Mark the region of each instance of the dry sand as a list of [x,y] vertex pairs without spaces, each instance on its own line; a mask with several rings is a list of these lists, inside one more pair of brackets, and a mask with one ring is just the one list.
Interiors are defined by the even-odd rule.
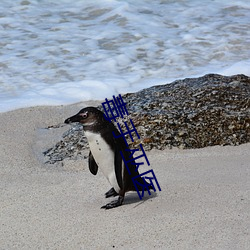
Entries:
[[103,195],[110,187],[101,172],[94,176],[88,171],[87,160],[77,161],[65,161],[63,165],[44,165],[41,161],[41,152],[57,142],[67,127],[50,130],[42,129],[47,126],[59,123],[89,103],[75,105],[55,107],[39,107],[22,109],[0,114],[1,139],[0,162],[0,249],[155,249],[250,249],[250,144],[241,145],[236,147],[223,147],[219,146],[208,148],[192,150],[181,150],[149,151],[147,155],[161,187],[162,191],[146,196],[143,201],[139,200],[137,193],[127,193],[123,206],[108,211],[99,208],[108,202]]

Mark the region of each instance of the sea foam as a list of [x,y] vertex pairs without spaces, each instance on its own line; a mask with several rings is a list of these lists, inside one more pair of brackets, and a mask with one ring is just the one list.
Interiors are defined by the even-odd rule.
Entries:
[[176,79],[200,76],[209,73],[218,73],[226,75],[241,74],[250,75],[250,33],[249,24],[250,2],[241,1],[215,0],[166,1],[162,0],[150,1],[121,1],[109,0],[95,1],[77,0],[73,2],[68,0],[60,1],[41,0],[37,1],[12,1],[2,0],[0,8],[0,33],[1,37],[0,60],[1,79],[0,84],[0,112],[37,105],[55,105],[66,104],[88,100],[100,100],[111,97],[120,93],[134,92],[147,87],[160,84],[168,83]]

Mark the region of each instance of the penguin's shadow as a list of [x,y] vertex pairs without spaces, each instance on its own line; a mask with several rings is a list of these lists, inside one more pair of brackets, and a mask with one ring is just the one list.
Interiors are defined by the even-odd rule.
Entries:
[[140,199],[137,193],[127,193],[125,197],[123,205],[135,204],[136,205],[132,208],[135,208],[140,205],[150,200],[151,199],[155,198],[157,197],[157,193],[152,191],[150,196],[149,194],[145,192],[144,195],[140,201]]

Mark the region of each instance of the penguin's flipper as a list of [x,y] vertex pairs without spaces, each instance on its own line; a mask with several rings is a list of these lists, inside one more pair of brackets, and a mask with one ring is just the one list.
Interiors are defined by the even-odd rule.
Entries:
[[109,209],[117,207],[122,205],[124,198],[123,196],[119,196],[118,199],[118,200],[113,201],[101,207],[101,209]]
[[109,190],[109,191],[105,193],[105,197],[108,198],[113,196],[114,197],[118,195],[118,194],[113,187]]
[[97,165],[93,156],[90,150],[89,155],[89,160],[88,158],[89,168],[90,172],[94,175],[96,175],[98,170],[98,165]]

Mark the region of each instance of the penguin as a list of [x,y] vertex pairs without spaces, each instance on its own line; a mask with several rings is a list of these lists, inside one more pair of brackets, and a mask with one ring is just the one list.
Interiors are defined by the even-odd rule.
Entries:
[[[81,110],[75,115],[66,119],[64,123],[68,124],[76,122],[80,123],[83,127],[84,132],[89,144],[90,149],[88,161],[89,169],[92,174],[96,176],[99,167],[112,187],[109,191],[105,193],[105,198],[118,196],[118,199],[111,202],[101,207],[101,208],[108,209],[114,208],[122,205],[125,197],[125,193],[129,191],[136,191],[136,190],[132,181],[132,177],[138,176],[139,172],[136,168],[135,162],[127,148],[128,148],[122,136],[118,137],[120,133],[116,128],[114,124],[106,119],[103,112],[94,107],[86,107]],[[136,180],[143,185],[147,185],[148,189],[153,189],[152,185],[148,183],[139,176]],[[130,171],[131,175],[129,173],[122,158],[120,151],[122,152],[125,160]],[[142,187],[139,185],[138,190],[142,191]],[[147,191],[146,186],[143,190]],[[113,131],[116,136],[113,135]],[[127,160],[131,160],[128,163]]]

